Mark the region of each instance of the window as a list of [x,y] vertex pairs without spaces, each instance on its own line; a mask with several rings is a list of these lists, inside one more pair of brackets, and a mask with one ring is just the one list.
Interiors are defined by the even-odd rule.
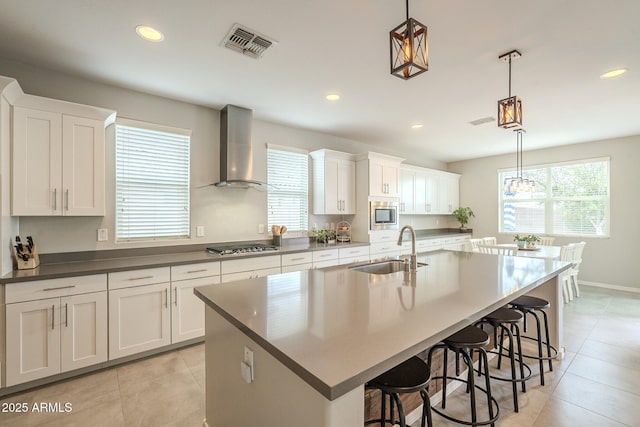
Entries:
[[308,155],[306,151],[297,150],[287,147],[269,145],[267,151],[267,180],[270,187],[268,193],[268,225],[286,225],[289,231],[304,231],[308,229]]
[[610,161],[606,159],[594,159],[533,167],[523,171],[523,178],[534,179],[537,185],[536,193],[518,194],[505,194],[502,185],[505,178],[514,176],[514,170],[502,170],[498,172],[501,210],[500,232],[539,233],[578,236],[609,236],[609,183]]
[[116,125],[116,241],[126,241],[188,238],[190,229],[189,180],[190,172],[190,131],[122,119],[118,119]]

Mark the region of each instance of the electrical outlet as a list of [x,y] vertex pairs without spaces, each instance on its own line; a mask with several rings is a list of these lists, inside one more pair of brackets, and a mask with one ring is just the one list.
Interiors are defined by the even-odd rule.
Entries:
[[97,241],[107,241],[108,239],[108,229],[98,229],[97,232]]
[[260,234],[264,234],[264,224],[259,224],[258,227],[258,233]]
[[204,226],[197,226],[196,229],[196,237],[204,237],[205,235],[205,231]]

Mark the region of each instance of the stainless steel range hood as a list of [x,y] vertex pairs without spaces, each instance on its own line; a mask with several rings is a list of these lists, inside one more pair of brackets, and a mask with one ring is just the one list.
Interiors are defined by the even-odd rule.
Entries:
[[265,183],[254,179],[253,174],[252,139],[252,110],[232,105],[227,105],[220,111],[220,181],[214,184],[218,187],[239,188],[251,188],[266,191],[269,186]]

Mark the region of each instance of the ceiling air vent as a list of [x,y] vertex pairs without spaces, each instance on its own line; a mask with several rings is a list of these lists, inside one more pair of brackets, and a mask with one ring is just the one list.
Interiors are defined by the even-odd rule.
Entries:
[[223,41],[223,45],[228,48],[253,58],[258,59],[262,58],[268,49],[277,43],[276,41],[270,39],[265,36],[260,34],[255,31],[242,26],[235,23]]

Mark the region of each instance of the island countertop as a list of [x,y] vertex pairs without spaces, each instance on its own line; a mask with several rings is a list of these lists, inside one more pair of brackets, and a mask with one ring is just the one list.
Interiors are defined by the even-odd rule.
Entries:
[[437,251],[425,257],[428,264],[412,274],[403,272],[381,275],[363,273],[344,266],[287,273],[196,288],[195,292],[205,303],[329,400],[334,400],[508,302],[552,279],[571,265],[560,261],[448,251]]

